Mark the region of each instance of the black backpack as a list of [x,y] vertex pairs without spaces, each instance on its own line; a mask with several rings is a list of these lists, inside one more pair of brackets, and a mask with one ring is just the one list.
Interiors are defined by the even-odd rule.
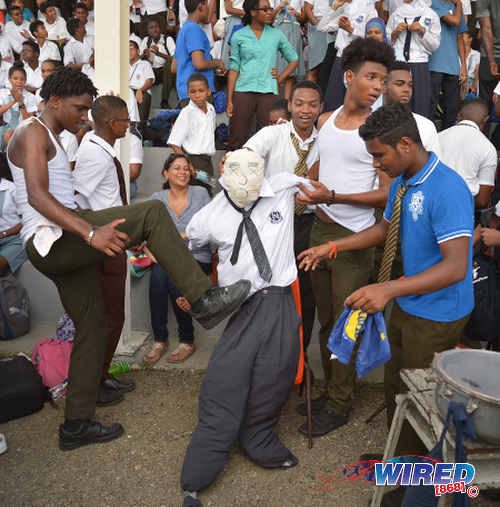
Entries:
[[30,360],[23,356],[11,356],[0,358],[0,424],[10,420],[28,415],[40,410],[48,396],[47,388],[43,385],[41,377]]
[[30,330],[30,311],[29,298],[26,289],[12,276],[0,277],[0,339],[9,340],[25,334]]
[[478,253],[473,260],[473,284],[474,290],[475,306],[471,314],[465,330],[465,334],[469,339],[485,341],[491,343],[495,342],[500,334],[500,278],[498,269],[494,259],[482,253]]

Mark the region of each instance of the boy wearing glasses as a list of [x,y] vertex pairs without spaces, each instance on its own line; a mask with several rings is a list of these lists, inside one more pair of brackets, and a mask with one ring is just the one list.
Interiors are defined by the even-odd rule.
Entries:
[[[127,105],[120,97],[108,95],[99,97],[94,102],[91,110],[96,129],[87,135],[78,149],[74,173],[76,194],[75,199],[80,208],[95,211],[128,204],[123,170],[114,150],[115,141],[125,136],[130,123]],[[123,378],[117,379],[107,372],[119,341],[124,322],[124,303],[127,262],[127,256],[125,252],[114,257],[109,257],[96,267],[98,273],[108,325],[108,342],[97,400],[97,406],[111,405],[121,402],[124,398],[123,393],[135,389],[135,382]]]

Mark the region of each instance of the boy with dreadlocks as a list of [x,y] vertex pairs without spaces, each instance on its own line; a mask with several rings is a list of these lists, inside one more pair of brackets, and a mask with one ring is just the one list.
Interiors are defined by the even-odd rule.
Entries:
[[[121,254],[128,246],[136,245],[145,240],[158,261],[192,304],[192,314],[206,328],[212,327],[229,315],[247,296],[250,286],[249,282],[241,280],[226,288],[214,288],[185,246],[163,205],[157,201],[150,201],[132,206],[121,206],[98,211],[78,210],[74,200],[75,188],[67,156],[56,138],[64,128],[75,134],[84,122],[97,91],[88,77],[79,71],[65,68],[48,77],[42,86],[41,95],[47,105],[40,117],[28,119],[19,125],[8,147],[7,156],[14,180],[23,224],[21,235],[32,264],[55,283],[65,309],[75,324],[76,330],[70,365],[64,423],[59,428],[59,445],[62,450],[70,450],[84,445],[112,440],[123,434],[123,427],[117,423],[105,426],[93,419],[107,341],[107,324],[96,266],[107,258]],[[123,172],[116,158],[117,172]]]

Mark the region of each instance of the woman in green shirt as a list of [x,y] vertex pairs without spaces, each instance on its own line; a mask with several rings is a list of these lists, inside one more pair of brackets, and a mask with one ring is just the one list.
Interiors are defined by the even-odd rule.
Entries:
[[[298,55],[283,33],[278,29],[271,26],[273,19],[273,10],[268,0],[245,0],[243,7],[245,14],[243,18],[244,27],[232,36],[228,80],[228,88],[227,113],[230,120],[230,133],[228,148],[232,150],[241,148],[249,136],[249,128],[255,115],[257,120],[257,129],[264,127],[267,123],[268,111],[276,100],[280,85],[295,71],[298,65]],[[278,76],[277,65],[277,59],[279,53],[289,62]]]

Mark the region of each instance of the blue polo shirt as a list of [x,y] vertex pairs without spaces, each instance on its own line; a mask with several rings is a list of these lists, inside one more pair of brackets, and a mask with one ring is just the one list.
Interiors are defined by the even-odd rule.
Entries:
[[472,195],[463,179],[454,171],[442,163],[434,153],[430,153],[429,160],[417,174],[407,180],[401,175],[392,182],[384,215],[385,220],[390,221],[397,190],[402,185],[410,185],[401,203],[400,240],[404,273],[405,277],[413,276],[427,270],[441,261],[440,243],[459,237],[469,237],[469,259],[467,273],[463,280],[440,290],[420,295],[397,297],[397,302],[404,311],[411,315],[437,322],[453,322],[466,316],[473,310],[474,302],[472,276],[472,244],[474,204]]
[[214,77],[214,70],[210,69],[201,71],[197,70],[194,66],[190,55],[195,51],[199,50],[203,52],[205,59],[212,59],[210,52],[210,44],[207,35],[199,25],[189,20],[187,20],[179,32],[176,41],[175,57],[177,61],[177,65],[176,86],[179,100],[188,99],[187,87],[187,83],[190,76],[195,73],[202,73],[207,79],[212,92],[215,92]]
[[454,14],[456,10],[456,5],[450,1],[442,0],[432,0],[431,7],[439,17],[441,22],[441,37],[440,44],[437,50],[432,53],[429,59],[429,67],[431,71],[441,73],[458,76],[460,72],[460,62],[458,54],[457,35],[467,31],[467,26],[463,14],[462,14],[460,22],[458,26],[451,26],[440,18],[448,14]]

